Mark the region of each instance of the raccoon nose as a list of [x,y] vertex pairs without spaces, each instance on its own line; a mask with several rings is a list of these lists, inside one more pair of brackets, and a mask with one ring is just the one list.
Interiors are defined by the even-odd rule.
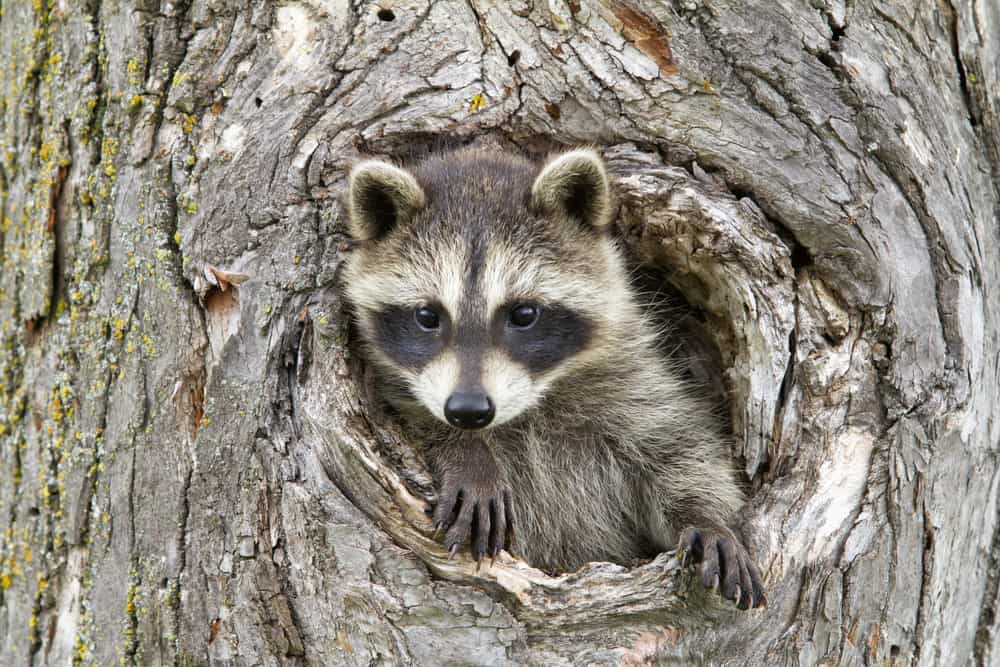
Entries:
[[495,414],[495,406],[487,395],[480,393],[473,393],[455,392],[447,399],[444,410],[445,415],[449,423],[454,426],[465,429],[476,429],[485,427],[491,422]]

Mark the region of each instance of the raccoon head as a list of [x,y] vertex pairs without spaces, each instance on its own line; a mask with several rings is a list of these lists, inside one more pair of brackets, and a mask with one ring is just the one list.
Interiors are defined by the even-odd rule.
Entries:
[[380,161],[365,161],[352,170],[348,198],[351,233],[357,244],[345,263],[344,286],[362,336],[377,366],[436,418],[458,428],[477,429],[506,423],[542,402],[551,384],[598,360],[607,349],[608,333],[633,313],[622,258],[609,234],[609,183],[601,159],[591,150],[576,150],[555,157],[541,168],[523,159],[480,151],[465,151],[432,158],[408,170]]

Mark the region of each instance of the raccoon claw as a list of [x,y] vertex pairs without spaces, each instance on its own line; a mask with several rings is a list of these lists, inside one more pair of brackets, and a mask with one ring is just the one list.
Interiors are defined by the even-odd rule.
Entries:
[[469,540],[472,557],[479,563],[488,556],[493,560],[509,543],[513,533],[511,503],[511,495],[509,489],[473,484],[450,484],[447,479],[434,512],[435,538],[444,530],[444,546],[449,552],[449,559],[453,557],[461,545]]
[[682,532],[679,542],[680,563],[682,568],[689,563],[701,563],[701,579],[705,588],[717,591],[726,599],[733,600],[740,610],[767,606],[760,573],[745,548],[732,532],[726,529],[701,529],[689,526]]

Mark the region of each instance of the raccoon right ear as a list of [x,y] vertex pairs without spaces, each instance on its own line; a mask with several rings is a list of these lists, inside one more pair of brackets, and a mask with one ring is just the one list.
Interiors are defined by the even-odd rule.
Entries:
[[610,221],[610,192],[607,175],[601,158],[594,150],[578,149],[561,154],[546,164],[534,182],[531,192],[533,206],[537,209],[562,215],[599,231],[605,229]]
[[363,241],[379,239],[401,222],[407,219],[424,207],[426,199],[422,188],[408,171],[385,162],[374,160],[369,160],[359,164],[351,171],[349,191],[349,229],[354,240]]

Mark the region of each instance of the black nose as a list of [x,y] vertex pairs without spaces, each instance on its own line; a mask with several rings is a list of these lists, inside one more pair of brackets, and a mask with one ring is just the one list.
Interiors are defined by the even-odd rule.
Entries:
[[476,429],[485,427],[491,422],[495,414],[495,406],[487,395],[480,393],[472,393],[456,392],[450,396],[446,402],[444,412],[449,423],[454,426],[465,429]]

